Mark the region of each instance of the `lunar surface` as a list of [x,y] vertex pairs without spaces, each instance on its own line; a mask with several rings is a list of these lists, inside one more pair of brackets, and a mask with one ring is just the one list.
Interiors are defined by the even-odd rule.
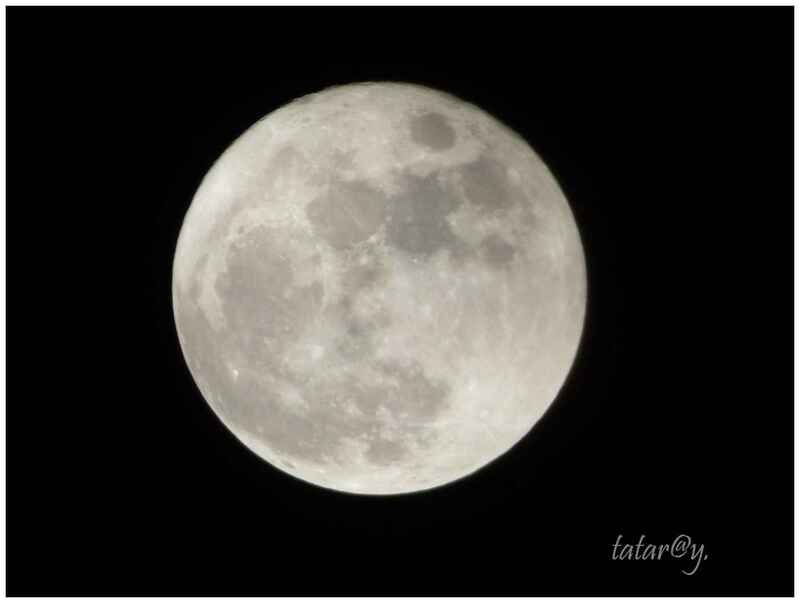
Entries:
[[406,84],[370,83],[333,88],[298,99],[257,122],[229,147],[206,175],[185,218],[174,259],[173,305],[182,350],[199,389],[220,419],[247,447],[280,470],[320,486],[353,493],[390,494],[431,489],[470,474],[507,451],[529,431],[557,396],[575,358],[583,325],[586,300],[585,259],[571,209],[550,171],[523,139],[482,110],[442,92]]

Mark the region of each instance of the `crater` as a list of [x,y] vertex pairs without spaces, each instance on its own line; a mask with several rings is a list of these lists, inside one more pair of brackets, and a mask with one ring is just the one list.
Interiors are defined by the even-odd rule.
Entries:
[[450,125],[445,117],[438,113],[428,113],[412,118],[410,126],[412,140],[418,144],[437,151],[442,151],[450,148],[454,145],[456,138],[456,134],[454,129]]

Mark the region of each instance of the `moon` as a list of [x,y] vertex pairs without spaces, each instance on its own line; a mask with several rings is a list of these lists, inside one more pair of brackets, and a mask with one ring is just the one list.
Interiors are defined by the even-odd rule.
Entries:
[[377,82],[340,86],[299,98],[255,123],[223,153],[206,175],[192,201],[179,235],[173,266],[173,309],[182,352],[202,395],[227,428],[255,454],[293,477],[333,490],[364,494],[398,494],[430,489],[467,476],[506,452],[527,434],[557,396],[574,361],[583,327],[586,302],[586,267],[580,235],[567,200],[549,169],[521,137],[479,108],[443,92],[415,85]]

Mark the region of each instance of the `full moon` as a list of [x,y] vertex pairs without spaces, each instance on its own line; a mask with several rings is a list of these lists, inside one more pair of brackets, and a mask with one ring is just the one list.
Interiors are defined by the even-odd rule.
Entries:
[[574,361],[583,326],[586,303],[586,268],[580,237],[568,202],[548,168],[522,138],[480,108],[437,90],[400,83],[366,83],[337,87],[296,99],[254,124],[223,153],[204,178],[187,213],[178,240],[173,269],[173,307],[181,347],[193,377],[206,401],[231,432],[257,455],[291,476],[334,490],[365,494],[393,494],[427,490],[467,476],[506,452],[527,434],[555,399]]

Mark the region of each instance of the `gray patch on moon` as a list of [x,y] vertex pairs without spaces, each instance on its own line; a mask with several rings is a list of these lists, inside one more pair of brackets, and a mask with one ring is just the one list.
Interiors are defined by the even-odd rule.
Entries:
[[481,243],[482,255],[489,264],[494,267],[501,268],[509,264],[513,259],[517,249],[497,234],[492,234],[484,238]]
[[366,240],[375,233],[383,222],[385,210],[385,199],[382,193],[363,182],[349,182],[334,180],[330,185],[328,192],[309,203],[306,209],[306,214],[313,227],[315,234],[329,242],[335,249],[344,249]]
[[426,374],[422,366],[418,362],[408,366],[386,362],[381,365],[382,372],[389,377],[393,385],[388,391],[389,395],[389,406],[414,422],[424,419],[431,419],[440,414],[450,388],[447,384],[431,380]]
[[427,113],[413,118],[410,126],[412,139],[419,144],[438,151],[449,149],[455,144],[456,138],[456,134],[443,115],[436,113]]
[[404,190],[388,204],[387,240],[393,246],[414,256],[428,257],[441,249],[448,249],[454,257],[462,255],[466,252],[466,243],[454,233],[447,219],[448,214],[458,208],[462,201],[460,197],[447,187],[442,185],[434,175],[422,178],[411,176],[406,177]]
[[505,168],[496,161],[487,157],[482,157],[460,169],[466,198],[482,211],[489,212],[507,210],[519,201],[519,193],[512,186],[507,176]]
[[372,251],[365,251],[362,255],[360,261],[353,264],[342,276],[342,289],[345,291],[353,291],[355,292],[378,285],[388,277],[388,270],[383,266],[380,259]]
[[271,243],[272,237],[267,227],[258,227],[239,239],[229,248],[225,270],[216,277],[215,289],[222,304],[228,327],[241,338],[241,342],[250,357],[264,360],[263,354],[268,351],[277,352],[271,342],[280,342],[297,335],[301,325],[320,308],[323,293],[321,284],[317,282],[304,287],[293,287],[293,271],[290,261]]

